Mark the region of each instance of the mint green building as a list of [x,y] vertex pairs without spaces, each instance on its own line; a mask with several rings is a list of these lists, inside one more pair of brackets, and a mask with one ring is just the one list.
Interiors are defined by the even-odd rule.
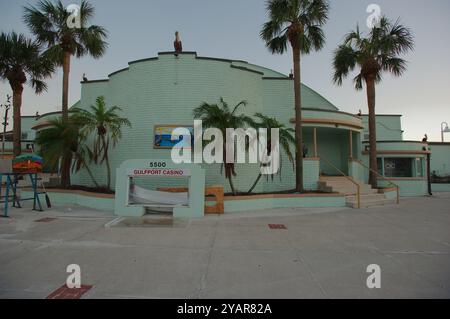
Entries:
[[[131,120],[132,128],[124,128],[122,140],[110,153],[114,185],[116,170],[125,161],[135,159],[154,159],[169,160],[171,150],[156,146],[155,133],[160,127],[193,127],[193,110],[203,102],[217,103],[222,96],[231,106],[245,100],[249,103],[244,112],[248,115],[263,113],[293,127],[294,103],[294,81],[291,77],[269,69],[242,61],[197,56],[196,52],[185,52],[176,56],[171,52],[161,52],[157,57],[130,62],[128,67],[112,73],[106,79],[82,82],[81,99],[76,105],[85,109],[94,103],[97,97],[104,96],[108,105],[119,105],[124,111],[123,116]],[[362,184],[368,182],[368,141],[367,117],[342,112],[324,97],[309,87],[302,85],[304,138],[308,151],[304,163],[304,181],[307,191],[325,190],[327,177],[347,176]],[[401,196],[421,196],[427,194],[426,158],[429,151],[427,142],[404,141],[400,115],[378,115],[377,120],[377,132],[379,163],[379,173],[399,185]],[[263,178],[254,191],[260,193],[290,190],[295,186],[294,170],[286,155],[282,153],[282,168],[279,175],[272,180]],[[244,192],[249,190],[259,173],[259,165],[237,165],[236,189]],[[450,147],[432,145],[432,150],[436,150],[432,165],[438,171],[448,173],[450,169],[449,157]],[[224,185],[229,192],[228,182],[221,173],[221,165],[201,165],[206,173],[206,185]],[[93,186],[87,172],[82,171],[72,176],[72,184]],[[59,114],[53,113],[35,119],[33,128],[38,131],[46,128],[49,119]],[[104,166],[90,165],[98,182],[106,184],[106,170]],[[152,187],[179,186],[177,181],[155,178]],[[380,184],[388,187],[389,183],[380,178]]]

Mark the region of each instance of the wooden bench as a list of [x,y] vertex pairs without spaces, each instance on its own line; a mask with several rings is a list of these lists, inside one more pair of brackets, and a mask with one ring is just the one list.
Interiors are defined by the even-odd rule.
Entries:
[[[224,186],[209,186],[205,188],[206,205],[205,203],[205,214],[224,214]],[[167,188],[157,188],[158,191],[174,193],[179,193],[188,192],[188,188],[182,187],[171,187]],[[214,197],[214,200],[216,204],[211,206],[207,204],[211,202],[210,197]]]

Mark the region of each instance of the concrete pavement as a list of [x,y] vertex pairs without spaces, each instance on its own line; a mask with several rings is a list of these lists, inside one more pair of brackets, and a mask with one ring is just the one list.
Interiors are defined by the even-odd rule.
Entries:
[[[251,212],[221,216],[212,216],[197,220],[175,221],[173,225],[161,225],[153,227],[103,227],[115,218],[103,212],[89,210],[79,207],[57,207],[43,213],[33,213],[28,206],[21,210],[11,210],[11,219],[0,219],[0,298],[44,298],[65,283],[67,277],[66,268],[68,264],[79,264],[82,271],[82,283],[94,286],[83,298],[450,298],[450,194],[439,194],[435,197],[403,199],[401,204],[359,210],[347,209],[291,209]],[[366,285],[366,267],[372,263],[381,266],[381,289],[369,290]],[[288,230],[271,230],[268,224],[284,224]],[[47,223],[34,222],[44,217],[57,218]]]

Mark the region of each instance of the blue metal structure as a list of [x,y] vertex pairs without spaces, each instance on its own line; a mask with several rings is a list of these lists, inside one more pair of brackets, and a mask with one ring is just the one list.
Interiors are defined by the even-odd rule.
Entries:
[[[33,200],[33,210],[38,211],[43,211],[41,203],[39,197],[40,193],[38,191],[38,173],[0,173],[0,203],[4,203],[4,213],[3,217],[7,218],[9,217],[8,212],[10,199],[10,195],[12,192],[12,207],[21,208],[21,201]],[[31,198],[19,198],[17,195],[17,185],[20,177],[26,177],[27,175],[30,179],[34,196]],[[5,194],[3,197],[3,189],[4,177],[6,178],[5,183]]]

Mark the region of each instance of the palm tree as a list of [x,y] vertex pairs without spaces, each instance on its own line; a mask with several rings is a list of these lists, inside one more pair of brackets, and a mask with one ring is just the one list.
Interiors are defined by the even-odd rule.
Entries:
[[[295,134],[295,130],[288,128],[283,124],[281,123],[275,118],[268,117],[260,113],[254,115],[261,121],[255,124],[256,128],[262,128],[267,129],[267,136],[268,150],[270,150],[274,142],[271,135],[271,129],[279,129],[279,139],[278,143],[286,154],[290,162],[293,163],[294,161],[293,155],[290,148],[291,144],[295,145],[295,138],[293,134]],[[262,173],[260,172],[255,182],[251,188],[247,193],[251,194],[259,182],[262,177]]]
[[54,64],[43,56],[40,52],[40,44],[27,38],[22,34],[12,32],[8,34],[6,33],[0,33],[0,78],[9,82],[13,93],[13,148],[14,156],[19,156],[21,153],[21,117],[22,95],[24,88],[24,84],[28,83],[34,90],[37,95],[47,90],[47,85],[43,80],[51,75],[54,71]]
[[293,50],[294,78],[295,105],[296,157],[295,161],[296,167],[296,191],[300,193],[304,191],[303,184],[303,160],[302,147],[303,143],[302,124],[301,72],[301,54],[308,54],[313,50],[317,51],[323,48],[325,42],[325,38],[322,27],[328,19],[329,6],[327,0],[267,0],[267,9],[270,20],[264,24],[263,28],[260,34],[266,45],[272,53],[283,54],[287,49],[288,42]]
[[344,79],[357,67],[359,72],[354,79],[356,90],[361,90],[364,82],[366,86],[369,114],[370,173],[369,183],[375,188],[377,187],[377,177],[375,172],[378,171],[377,165],[376,132],[376,114],[375,110],[376,98],[375,88],[376,84],[381,82],[383,72],[388,72],[396,76],[400,76],[405,72],[407,62],[399,56],[413,49],[414,45],[414,40],[411,31],[407,28],[400,24],[398,19],[395,23],[391,23],[386,17],[382,17],[379,24],[374,26],[366,38],[360,31],[358,26],[355,31],[349,33],[344,39],[344,43],[337,48],[334,54],[334,74],[333,79],[336,84],[341,85]]
[[74,115],[83,126],[82,132],[86,136],[88,136],[95,132],[93,151],[94,161],[101,164],[106,163],[107,171],[107,189],[111,190],[111,169],[109,159],[109,150],[111,142],[115,146],[122,136],[122,126],[132,127],[128,119],[120,117],[118,113],[123,110],[118,106],[106,107],[105,97],[101,96],[96,99],[95,105],[90,105],[90,110],[86,110],[78,108],[73,109]]
[[[253,126],[254,124],[252,119],[244,114],[238,114],[239,109],[247,106],[247,101],[242,101],[232,108],[231,109],[222,97],[219,104],[209,104],[205,102],[203,103],[193,111],[194,117],[196,119],[202,120],[203,126],[205,128],[216,128],[221,131],[222,136],[227,136],[226,129],[234,129],[243,128],[247,126]],[[232,178],[236,176],[235,166],[234,163],[227,163],[227,156],[226,143],[223,143],[223,160],[225,171],[225,176],[228,180],[233,194],[237,194]]]
[[[40,151],[45,161],[46,165],[53,169],[58,168],[60,161],[64,163],[68,162],[71,163],[74,158],[72,170],[76,172],[80,171],[82,168],[86,169],[90,177],[98,189],[98,185],[89,167],[89,163],[93,160],[92,152],[86,144],[86,138],[80,131],[80,124],[75,118],[71,117],[68,121],[65,121],[61,118],[54,119],[49,122],[49,128],[40,131],[36,139],[36,143],[40,146]],[[70,186],[70,184],[63,184],[62,186],[66,188]]]
[[63,120],[69,119],[68,104],[70,63],[72,55],[80,58],[88,54],[96,59],[102,57],[106,51],[107,45],[105,41],[107,34],[105,29],[96,25],[87,26],[89,21],[94,15],[94,7],[86,0],[81,1],[79,13],[81,25],[81,28],[77,28],[71,27],[68,23],[71,13],[69,13],[60,0],[54,3],[48,0],[40,0],[36,6],[30,5],[24,8],[25,12],[24,17],[25,22],[40,43],[45,43],[48,47],[47,54],[63,68],[62,110]]
[[[96,25],[87,26],[89,21],[94,16],[94,7],[84,0],[81,1],[79,13],[81,28],[77,28],[71,27],[68,23],[71,13],[69,13],[60,0],[54,3],[48,0],[40,0],[36,6],[30,5],[24,8],[24,18],[25,22],[31,31],[36,37],[39,42],[47,45],[48,49],[45,54],[63,68],[62,107],[62,117],[64,121],[69,119],[68,103],[69,89],[69,78],[71,57],[74,56],[80,58],[88,54],[97,59],[101,57],[105,53],[107,45],[105,41],[107,35],[105,29]],[[63,162],[62,165],[62,182],[65,186],[70,184],[70,172],[71,162]],[[65,159],[69,161],[69,157]]]

